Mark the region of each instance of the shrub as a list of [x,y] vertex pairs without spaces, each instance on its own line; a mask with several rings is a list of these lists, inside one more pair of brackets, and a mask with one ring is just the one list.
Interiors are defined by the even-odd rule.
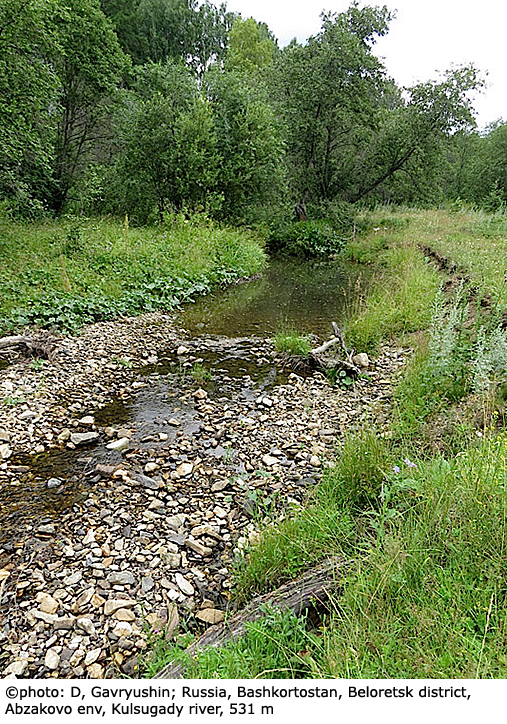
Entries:
[[342,251],[346,243],[346,235],[327,221],[318,220],[296,222],[286,225],[277,225],[270,233],[269,246],[272,251],[281,251],[287,254],[306,258],[331,256]]

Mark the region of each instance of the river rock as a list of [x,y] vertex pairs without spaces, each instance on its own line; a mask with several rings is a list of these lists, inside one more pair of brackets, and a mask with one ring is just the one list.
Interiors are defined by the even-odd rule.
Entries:
[[26,670],[28,666],[28,661],[25,659],[20,659],[12,662],[3,672],[4,678],[8,678],[11,676],[16,676],[14,677],[22,676]]
[[53,648],[49,648],[45,655],[44,662],[46,667],[52,671],[58,669],[60,662],[60,656],[58,652]]
[[271,467],[279,463],[279,460],[275,457],[271,455],[267,454],[265,454],[262,458],[262,463],[268,467]]
[[218,609],[210,608],[206,608],[196,613],[196,618],[208,624],[213,625],[220,623],[224,620],[224,613]]
[[95,626],[92,620],[86,617],[81,617],[83,618],[78,618],[76,623],[77,627],[84,631],[90,636],[95,633]]
[[188,539],[184,544],[198,555],[204,557],[210,556],[214,551],[210,548],[194,540]]
[[194,592],[194,588],[190,582],[180,573],[176,573],[175,579],[178,586],[182,592],[186,595],[191,596]]
[[94,431],[83,433],[72,433],[70,436],[70,442],[77,446],[84,445],[96,441],[99,437],[99,433]]
[[352,361],[357,367],[367,368],[370,364],[369,356],[365,353],[360,353],[353,356]]
[[132,599],[110,599],[105,602],[104,607],[104,614],[108,616],[113,614],[120,609],[125,608],[129,608],[135,605],[136,601]]
[[90,666],[97,661],[100,656],[102,652],[101,647],[90,650],[86,654],[83,662],[86,667]]
[[36,597],[36,600],[39,604],[39,609],[43,612],[49,614],[55,614],[58,609],[58,601],[50,595],[43,592],[39,592]]
[[6,460],[12,455],[12,451],[10,448],[8,444],[1,444],[0,447],[0,458],[4,460]]
[[56,531],[56,528],[54,524],[43,524],[45,525],[41,525],[37,528],[37,532],[42,534],[49,535],[54,535]]
[[95,421],[93,416],[89,415],[85,416],[80,419],[79,418],[79,423],[86,426],[93,426]]
[[114,572],[110,573],[107,577],[107,581],[112,585],[128,585],[132,586],[136,584],[136,579],[131,571],[122,571],[120,572]]
[[135,614],[127,608],[120,608],[111,616],[118,621],[126,621],[130,622],[135,620]]
[[193,469],[193,464],[190,462],[183,462],[177,466],[176,471],[179,477],[186,477],[190,475],[192,473]]
[[89,678],[94,679],[102,679],[104,676],[104,669],[99,663],[95,663],[90,666],[87,669],[88,674]]
[[127,449],[130,445],[130,439],[127,437],[122,437],[109,443],[106,446],[107,449],[113,451],[121,451]]
[[113,630],[113,634],[119,638],[125,636],[127,637],[132,634],[132,628],[131,624],[125,621],[119,621],[115,626]]

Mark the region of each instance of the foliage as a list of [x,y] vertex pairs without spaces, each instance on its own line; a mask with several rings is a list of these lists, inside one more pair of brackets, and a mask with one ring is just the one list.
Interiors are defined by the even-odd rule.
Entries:
[[157,309],[170,309],[218,286],[259,271],[265,263],[265,257],[258,240],[250,233],[212,224],[201,217],[182,218],[176,217],[161,227],[137,229],[107,221],[73,219],[42,223],[37,226],[6,221],[0,222],[0,242],[4,267],[0,289],[1,327],[30,324],[75,331],[84,323]]
[[214,131],[216,139],[216,150],[219,156],[217,188],[223,199],[221,214],[224,218],[240,217],[248,206],[263,203],[278,202],[278,195],[283,185],[283,170],[282,166],[283,140],[280,126],[272,107],[258,90],[245,83],[242,74],[234,70],[221,73],[214,69],[206,77],[204,83],[205,94],[211,105],[214,117]]
[[359,148],[371,132],[372,120],[375,116],[374,101],[382,76],[381,65],[370,49],[376,37],[386,34],[390,15],[386,7],[360,9],[354,4],[344,14],[324,16],[322,32],[301,45],[294,41],[283,50],[275,67],[274,83],[280,108],[287,130],[287,152],[291,185],[296,198],[325,199],[336,199],[346,187]]
[[362,510],[377,507],[381,499],[382,490],[386,480],[386,476],[392,464],[392,453],[387,442],[374,431],[363,429],[347,435],[340,446],[336,466],[329,471],[322,486],[326,499],[332,500],[336,503]]
[[343,250],[347,239],[346,235],[326,220],[297,221],[289,225],[279,226],[271,230],[270,248],[276,251],[306,258],[319,257],[328,257]]

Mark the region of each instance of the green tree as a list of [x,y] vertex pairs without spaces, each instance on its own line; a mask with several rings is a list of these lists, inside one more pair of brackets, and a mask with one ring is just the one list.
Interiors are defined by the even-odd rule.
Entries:
[[376,103],[383,81],[383,67],[371,50],[376,37],[386,34],[391,15],[386,7],[359,9],[354,3],[347,12],[337,15],[324,15],[322,31],[303,46],[294,41],[283,50],[274,73],[274,80],[281,110],[287,129],[288,158],[293,191],[296,198],[333,199],[346,194],[358,152],[375,127]]
[[179,64],[170,62],[164,65],[152,64],[138,70],[134,88],[126,93],[121,120],[117,130],[119,139],[114,170],[113,191],[115,210],[135,214],[142,220],[146,221],[153,207],[157,207],[159,219],[163,220],[165,211],[171,209],[206,207],[209,195],[213,193],[216,184],[217,160],[213,127],[214,123],[210,104],[200,96],[197,83],[190,70]]
[[50,60],[60,51],[53,21],[54,2],[50,0],[3,0],[0,4],[0,197],[9,200],[10,205],[25,213],[42,208],[51,175],[51,166],[56,126],[54,119],[59,110],[58,79]]
[[60,51],[54,59],[54,66],[59,82],[59,111],[56,126],[54,169],[54,182],[51,197],[51,205],[57,214],[64,207],[69,191],[91,150],[105,138],[103,124],[109,101],[116,90],[127,61],[121,49],[111,24],[99,8],[99,0],[74,0],[71,7],[67,7],[62,0],[56,20]]
[[382,186],[393,182],[393,178],[401,171],[409,177],[417,188],[418,179],[427,181],[432,169],[437,168],[448,138],[475,126],[470,94],[482,85],[482,80],[473,65],[446,72],[440,82],[428,81],[408,89],[409,99],[390,112],[383,114],[382,121],[363,155],[363,162],[357,171],[357,177],[347,195],[350,201],[355,202],[379,190]]
[[244,19],[237,17],[234,21],[230,33],[225,66],[227,70],[235,70],[254,78],[258,78],[270,73],[279,51],[276,40],[266,24],[257,22],[252,18]]
[[267,204],[276,201],[283,182],[283,157],[284,149],[282,128],[271,105],[265,99],[263,93],[247,84],[243,75],[236,71],[221,72],[216,68],[204,78],[204,91],[211,104],[215,121],[215,133],[219,157],[218,188],[224,199],[222,213],[234,217],[241,217],[247,207],[257,204]]

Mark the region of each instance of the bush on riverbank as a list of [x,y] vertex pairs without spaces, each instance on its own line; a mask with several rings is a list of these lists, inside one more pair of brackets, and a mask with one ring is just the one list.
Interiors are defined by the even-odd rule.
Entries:
[[157,227],[131,228],[126,218],[123,224],[107,219],[64,219],[31,224],[23,224],[0,218],[0,246],[2,253],[0,264],[0,324],[4,329],[30,324],[67,331],[74,331],[85,323],[158,309],[168,310],[183,301],[191,301],[196,295],[206,293],[218,285],[257,273],[264,266],[266,259],[260,240],[251,232],[218,225],[198,216],[187,219],[176,215],[169,224]]

